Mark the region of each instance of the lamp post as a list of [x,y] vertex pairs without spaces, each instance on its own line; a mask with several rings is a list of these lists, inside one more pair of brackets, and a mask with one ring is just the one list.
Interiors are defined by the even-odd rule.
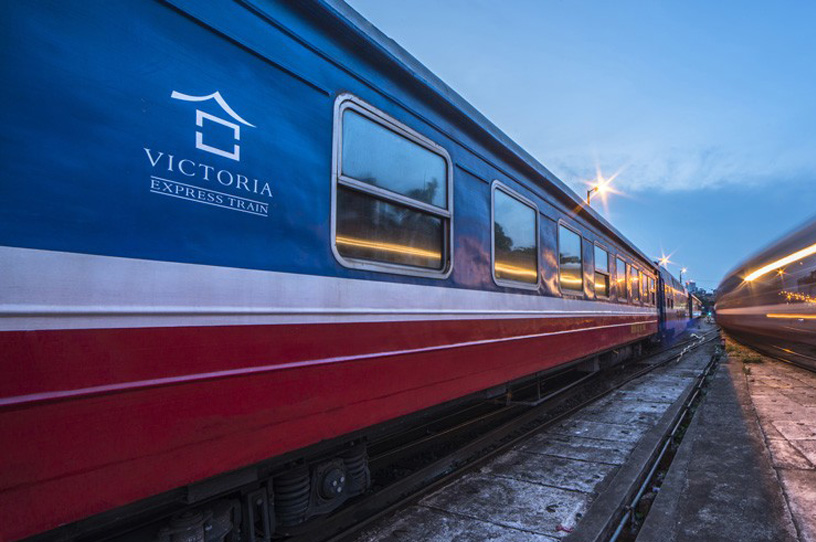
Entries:
[[687,268],[683,267],[680,271],[679,278],[681,285],[683,282],[683,273],[687,272]]
[[601,194],[607,191],[606,185],[610,182],[611,179],[606,181],[601,180],[599,183],[587,190],[586,201],[587,206],[589,206],[592,195],[597,192],[597,193]]

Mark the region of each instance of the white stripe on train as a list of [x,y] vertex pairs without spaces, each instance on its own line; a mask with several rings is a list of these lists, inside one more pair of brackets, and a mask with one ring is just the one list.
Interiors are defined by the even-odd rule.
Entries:
[[444,319],[473,319],[656,315],[655,307],[636,307],[616,303],[557,298],[537,295],[492,292],[442,286],[431,286],[307,275],[9,247],[0,247],[0,331],[50,329],[80,329],[274,324],[391,321]]

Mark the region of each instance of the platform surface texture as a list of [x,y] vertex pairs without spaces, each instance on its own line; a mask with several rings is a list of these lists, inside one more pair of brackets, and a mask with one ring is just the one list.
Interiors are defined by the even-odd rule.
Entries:
[[731,541],[754,542],[816,542],[816,374],[760,355],[729,341],[726,346],[726,356],[714,376],[707,395],[690,426],[637,539],[641,542]]

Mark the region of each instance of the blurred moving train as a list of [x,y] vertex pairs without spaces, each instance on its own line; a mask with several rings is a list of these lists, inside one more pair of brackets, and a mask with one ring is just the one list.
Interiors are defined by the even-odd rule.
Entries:
[[45,538],[78,539],[162,517],[158,539],[256,540],[331,511],[370,486],[365,440],[443,404],[578,363],[614,363],[636,352],[644,342],[683,330],[692,311],[686,291],[555,177],[436,77],[341,1],[172,2],[4,2],[1,100],[9,106],[2,119],[0,206],[0,443],[0,538],[10,541],[45,533]]
[[735,339],[767,355],[816,370],[816,218],[811,220],[742,262],[726,275],[719,287],[715,308],[717,321]]
[[703,302],[696,296],[692,294],[688,294],[689,296],[689,310],[690,318],[693,319],[699,318],[703,316],[703,312],[704,306]]

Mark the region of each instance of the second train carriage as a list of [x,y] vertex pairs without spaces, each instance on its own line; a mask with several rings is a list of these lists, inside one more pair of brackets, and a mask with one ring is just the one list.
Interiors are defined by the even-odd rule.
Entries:
[[671,338],[686,330],[690,319],[689,295],[684,286],[665,268],[660,267],[658,272],[660,280],[660,290],[658,296],[658,303],[660,310],[660,331],[663,336]]
[[[291,524],[329,510],[366,487],[365,452],[358,441],[367,429],[500,384],[637,343],[658,333],[658,306],[665,301],[671,331],[680,317],[682,288],[550,173],[421,65],[340,1],[211,3],[169,2],[4,3],[3,102],[16,105],[3,118],[0,199],[0,352],[0,466],[0,529],[4,540],[15,540],[69,524],[59,532],[65,537],[86,533],[129,510],[179,509],[223,495],[263,493],[279,525]],[[295,478],[269,458],[290,458],[322,441],[321,460],[303,465]],[[319,484],[339,470],[351,478],[339,498],[319,493]],[[287,502],[294,483],[306,501]],[[233,501],[226,499],[219,510],[229,516]]]

